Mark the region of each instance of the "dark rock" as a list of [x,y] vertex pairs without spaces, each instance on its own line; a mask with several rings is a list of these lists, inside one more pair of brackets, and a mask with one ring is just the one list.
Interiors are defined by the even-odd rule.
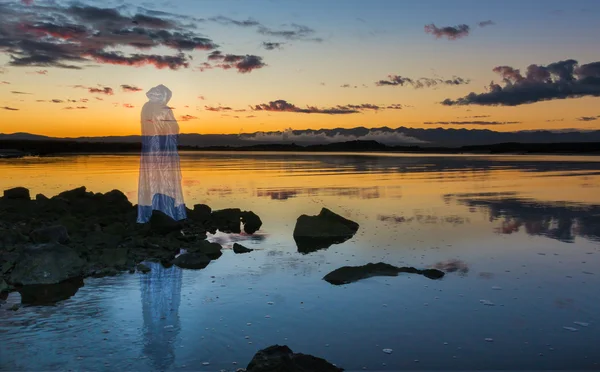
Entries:
[[59,243],[47,243],[27,246],[21,252],[9,277],[9,281],[14,284],[26,285],[41,284],[53,284],[61,282],[68,279],[81,276],[86,263],[79,256],[75,250]]
[[92,271],[94,272],[89,273],[89,275],[95,278],[101,278],[111,276],[115,276],[119,275],[119,271],[115,268],[111,267],[105,267],[98,270]]
[[343,369],[335,366],[324,359],[305,354],[297,353],[293,353],[291,349],[287,346],[274,345],[258,351],[255,355],[246,368],[246,372],[336,372],[343,371]]
[[208,256],[203,253],[196,252],[194,253],[188,253],[182,254],[175,258],[172,262],[175,265],[181,268],[188,269],[203,269],[209,264],[211,260]]
[[220,244],[212,242],[213,243],[204,240],[195,243],[195,244],[189,246],[186,250],[190,253],[203,253],[211,259],[215,259],[219,258],[222,254],[222,247]]
[[10,189],[4,190],[4,195],[3,193],[4,198],[9,199],[14,199],[31,200],[29,189],[28,189],[24,187],[16,187]]
[[152,232],[160,234],[165,234],[182,229],[182,223],[173,219],[173,218],[158,210],[153,210],[152,215],[149,221]]
[[71,201],[76,201],[79,199],[87,197],[93,197],[94,193],[90,192],[86,192],[86,188],[85,186],[81,186],[81,187],[70,190],[65,191],[60,193],[52,198],[53,199],[61,199]]
[[59,225],[55,225],[53,226],[39,228],[31,232],[30,236],[35,243],[49,243],[54,242],[63,243],[68,243],[70,239],[67,230],[65,226]]
[[0,277],[0,293],[3,292],[10,290],[8,285],[3,278]]
[[353,237],[359,227],[357,223],[338,215],[326,208],[322,208],[318,216],[314,216],[302,215],[298,218],[294,229],[293,236],[300,253],[309,253],[321,249],[327,248],[333,244],[339,244]]
[[24,234],[20,230],[14,229],[8,229],[4,230],[0,230],[0,249],[8,249],[13,247],[17,245],[21,245],[30,241],[30,238]]
[[337,269],[327,274],[323,279],[328,282],[335,285],[347,284],[371,277],[378,276],[396,276],[400,273],[410,273],[423,275],[430,279],[439,279],[444,276],[444,272],[434,269],[430,269],[420,270],[413,267],[398,267],[381,262],[379,263],[370,263],[360,266],[345,266]]
[[215,227],[219,230],[225,233],[240,233],[241,231],[240,224],[241,226],[241,210],[238,208],[230,208],[214,211],[212,211],[211,216],[212,222]]
[[194,221],[204,225],[211,221],[211,215],[212,211],[210,207],[204,204],[197,204],[193,206],[193,210],[188,210],[188,217]]
[[144,274],[145,274],[151,271],[150,267],[142,263],[141,263],[136,266],[137,270]]
[[84,286],[83,278],[80,277],[74,278],[55,284],[37,285],[28,285],[17,288],[21,296],[21,303],[29,305],[50,305],[67,299],[73,296],[77,293],[78,289]]
[[127,264],[128,258],[128,250],[125,248],[107,248],[102,250],[102,254],[100,258],[100,262],[109,267],[122,268]]
[[248,234],[252,234],[258,230],[259,230],[262,225],[262,222],[258,215],[257,215],[251,211],[242,211],[241,214],[241,221],[244,226],[244,231]]
[[50,199],[44,195],[40,193],[38,194],[36,194],[35,200],[38,201],[43,201],[41,202],[46,201]]
[[20,307],[19,304],[13,304],[12,306],[8,308],[8,310],[15,311],[19,310]]
[[243,245],[236,243],[233,244],[233,249],[234,253],[238,254],[251,252],[254,250],[243,246]]

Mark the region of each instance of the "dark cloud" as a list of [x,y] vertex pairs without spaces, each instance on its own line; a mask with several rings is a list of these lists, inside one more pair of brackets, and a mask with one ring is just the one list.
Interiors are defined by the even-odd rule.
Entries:
[[3,107],[2,108],[2,109],[12,111],[17,111],[20,109],[5,106]]
[[205,106],[205,110],[210,111],[218,112],[219,111],[230,111],[233,109],[230,107],[225,107],[221,106],[217,107],[209,106]]
[[17,91],[11,91],[11,93],[16,94],[28,94],[26,95],[32,94],[32,93]]
[[519,124],[522,122],[518,121],[510,121],[506,122],[492,121],[440,121],[436,122],[425,122],[422,124],[431,125],[500,125],[515,124]]
[[429,78],[423,78],[413,79],[397,75],[388,75],[388,80],[382,80],[375,82],[376,86],[402,86],[409,85],[416,89],[426,88],[430,87],[434,87],[440,85],[460,85],[469,84],[471,80],[459,77],[454,77],[451,79]]
[[445,37],[450,40],[455,40],[469,35],[470,30],[469,26],[465,24],[461,24],[456,26],[450,26],[438,28],[434,24],[424,25],[425,32],[432,34],[437,38]]
[[478,24],[479,27],[484,27],[488,26],[495,25],[495,24],[496,23],[491,20],[488,20],[480,22]]
[[599,119],[600,117],[600,116],[584,116],[576,119],[576,120],[581,121],[594,121]]
[[202,72],[204,69],[215,68],[230,69],[234,68],[238,70],[239,73],[248,73],[256,69],[266,66],[261,57],[253,55],[244,55],[224,54],[219,51],[213,51],[207,57],[209,61],[219,62],[212,65],[206,63],[199,68]]
[[264,42],[263,41],[262,46],[267,50],[281,49],[284,43],[276,42]]
[[78,106],[76,107],[68,106],[63,108],[67,110],[82,109],[87,109],[87,107],[85,106]]
[[262,25],[258,27],[258,32],[263,35],[271,36],[276,37],[280,37],[291,40],[305,40],[319,42],[323,42],[322,38],[317,38],[311,37],[316,31],[306,26],[293,23],[290,29],[282,30],[275,30]]
[[333,114],[345,114],[358,113],[359,111],[354,109],[344,108],[319,108],[312,106],[305,108],[300,108],[284,100],[277,100],[253,106],[252,109],[256,111],[266,111],[285,112],[308,113]]
[[104,87],[102,88],[88,88],[88,91],[91,93],[102,93],[108,95],[113,95],[113,89],[109,87]]
[[137,92],[142,90],[141,88],[134,86],[126,84],[122,84],[121,87],[123,91],[130,92]]
[[64,101],[60,99],[53,99],[49,102],[56,103],[63,103]]
[[393,104],[386,106],[386,109],[401,109],[404,107],[400,104]]
[[[122,14],[118,8],[103,8],[87,5],[62,6],[52,1],[46,4],[24,7],[8,3],[0,4],[1,23],[0,32],[0,51],[10,56],[9,64],[15,66],[38,66],[77,69],[84,68],[73,63],[95,61],[99,63],[117,64],[131,66],[153,65],[159,68],[177,69],[188,66],[186,58],[181,52],[195,50],[211,50],[217,47],[211,40],[197,34],[187,25],[183,25],[180,21],[189,17],[179,16],[164,12],[147,12],[130,15]],[[127,46],[142,49],[164,46],[179,51],[178,55],[139,54],[125,55],[111,49]]]
[[259,26],[260,22],[253,20],[250,19],[242,21],[235,20],[228,17],[222,16],[218,16],[216,17],[212,17],[208,20],[212,21],[225,25],[233,25],[245,27]]
[[187,121],[195,119],[197,119],[197,117],[196,116],[188,115],[183,115],[178,118],[182,121]]
[[204,100],[205,100],[205,97],[201,95],[197,97],[199,98],[197,99]]
[[528,66],[524,76],[519,70],[509,66],[497,66],[492,70],[501,75],[504,86],[492,82],[489,86],[488,92],[479,94],[472,92],[464,97],[455,100],[446,99],[440,103],[447,106],[458,105],[490,105],[515,106],[549,100],[585,97],[600,97],[600,62],[593,62],[579,66],[576,60],[570,59],[553,63],[546,66],[533,64]]

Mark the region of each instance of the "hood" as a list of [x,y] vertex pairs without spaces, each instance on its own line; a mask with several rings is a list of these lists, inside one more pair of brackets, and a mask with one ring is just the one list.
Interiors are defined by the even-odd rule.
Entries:
[[172,93],[166,86],[161,84],[154,87],[149,90],[146,94],[149,100],[153,102],[157,102],[165,104],[171,99]]

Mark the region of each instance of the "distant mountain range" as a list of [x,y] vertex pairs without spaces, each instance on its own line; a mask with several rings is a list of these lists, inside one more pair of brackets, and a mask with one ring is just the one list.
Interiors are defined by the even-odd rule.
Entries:
[[[386,127],[374,128],[357,127],[348,129],[344,128],[310,130],[288,130],[281,132],[260,132],[240,134],[208,134],[184,133],[179,135],[179,145],[203,148],[208,147],[221,147],[225,146],[236,147],[276,144],[294,144],[302,146],[313,145],[319,145],[355,141],[375,141],[388,146],[450,147],[490,145],[502,143],[561,143],[600,142],[600,130],[565,130],[551,131],[547,130],[537,131],[500,132],[484,129],[409,128],[401,127],[394,129]],[[38,140],[49,141],[58,140],[62,141],[120,143],[141,143],[141,135],[118,136],[86,137],[65,137],[61,138],[25,133],[18,133],[6,134],[0,133],[0,140]]]

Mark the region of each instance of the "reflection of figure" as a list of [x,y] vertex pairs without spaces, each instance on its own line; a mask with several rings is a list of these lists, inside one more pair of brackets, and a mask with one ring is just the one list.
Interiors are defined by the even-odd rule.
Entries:
[[171,109],[167,106],[172,94],[170,90],[162,84],[150,89],[146,94],[149,100],[144,104],[141,114],[142,138],[142,151],[140,161],[140,167],[138,197],[138,210],[137,223],[147,223],[152,214],[152,210],[159,210],[176,220],[186,219],[186,214],[181,185],[181,173],[179,157],[177,148],[179,131],[179,127]]
[[140,276],[141,293],[142,299],[144,343],[144,352],[154,364],[155,370],[165,370],[174,363],[175,355],[173,344],[180,330],[180,322],[178,313],[181,297],[182,270],[174,266],[166,270],[160,263],[146,263],[152,270],[147,274]]

